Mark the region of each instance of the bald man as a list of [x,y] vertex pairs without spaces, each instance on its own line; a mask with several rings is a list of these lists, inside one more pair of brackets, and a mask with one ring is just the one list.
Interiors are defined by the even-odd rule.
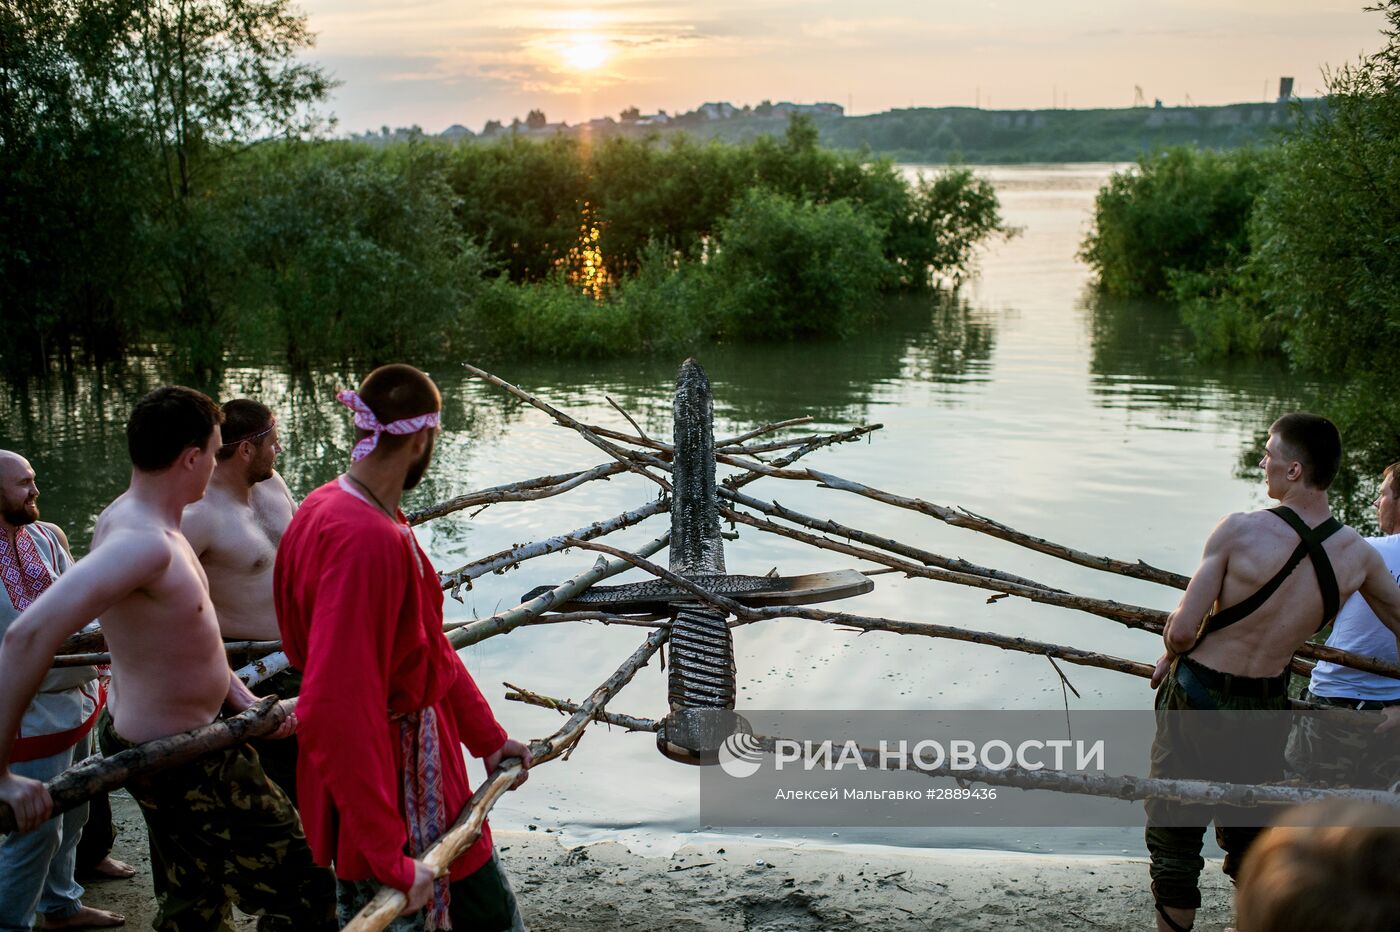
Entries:
[[[74,877],[77,847],[89,810],[83,805],[44,822],[32,831],[0,837],[0,932],[29,930],[40,913],[46,929],[119,927],[125,921],[122,915],[82,905],[83,890]],[[72,562],[65,533],[56,525],[39,520],[37,474],[24,456],[0,449],[0,575],[5,593],[0,599],[0,637]],[[101,703],[95,668],[81,667],[49,670],[23,716],[11,761],[11,771],[31,779],[49,781],[91,753],[91,730]]]

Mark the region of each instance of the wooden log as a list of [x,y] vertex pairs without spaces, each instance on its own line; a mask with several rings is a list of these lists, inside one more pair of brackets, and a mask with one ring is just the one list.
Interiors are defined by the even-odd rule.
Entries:
[[654,466],[664,466],[662,461],[648,454],[624,451],[600,437],[587,426],[549,404],[531,393],[503,380],[492,374],[469,364],[463,363],[463,368],[473,375],[503,390],[536,408],[548,414],[560,423],[578,432],[584,439],[606,452],[619,462],[626,463],[628,469],[660,485],[664,491],[671,492],[670,483],[637,464],[637,459]]
[[[669,623],[666,615],[648,614],[620,614],[592,610],[553,612],[525,619],[519,626],[531,626],[561,624],[576,622],[598,622],[606,626],[614,625],[651,628],[662,627]],[[450,632],[472,625],[476,620],[465,622],[451,622],[444,626],[445,632]]]
[[[111,664],[111,655],[107,651],[98,653],[60,655],[55,657],[52,666],[56,668]],[[225,651],[230,654],[248,652],[271,651],[279,649],[281,645],[281,640],[261,641],[228,641],[224,642]]]
[[[821,446],[852,441],[884,427],[880,424],[863,425],[844,431],[789,439],[751,446],[747,446],[728,438],[715,440],[715,449],[726,454],[749,456],[813,444]],[[588,429],[602,437],[657,450],[659,459],[674,452],[674,446],[670,443],[607,428],[597,425],[587,424]]]
[[[460,600],[460,588],[464,585],[469,586],[471,580],[490,572],[501,573],[524,560],[565,549],[561,542],[563,538],[592,539],[641,521],[648,517],[667,510],[669,506],[667,501],[657,500],[637,509],[571,532],[544,540],[515,546],[464,565],[446,573],[439,574],[444,589],[452,589],[451,594]],[[774,462],[774,467],[784,467],[817,450],[841,440],[842,435],[830,435],[809,440],[792,453]],[[735,491],[760,478],[760,474],[749,472],[741,475],[729,477],[723,481],[723,486]],[[659,462],[662,468],[670,472],[670,463]],[[800,423],[805,419],[797,419],[791,423]]]
[[[532,767],[537,767],[563,754],[577,743],[587,726],[617,692],[622,689],[662,646],[669,633],[667,629],[659,629],[648,636],[641,646],[601,685],[578,708],[558,731],[547,738],[531,743]],[[520,758],[511,758],[501,763],[478,788],[453,826],[421,856],[421,860],[432,868],[438,876],[444,876],[452,865],[479,837],[488,812],[498,798],[512,785],[521,765]],[[344,932],[381,932],[403,909],[408,901],[402,892],[388,887],[382,887],[375,897],[344,928]]]
[[90,631],[81,631],[69,637],[62,642],[57,651],[56,655],[65,655],[102,652],[107,650],[105,638],[101,631],[100,626]]
[[261,658],[255,659],[234,673],[249,688],[256,686],[284,671],[290,667],[290,661],[286,653],[282,651],[277,651]]
[[587,470],[564,474],[544,476],[467,493],[410,513],[406,517],[410,525],[416,525],[470,507],[512,501],[532,501],[554,496],[570,490],[595,479],[605,479],[628,469],[616,460]]
[[[1167,613],[1135,606],[992,581],[982,577],[916,565],[882,554],[775,525],[739,512],[733,512],[737,520],[756,526],[771,526],[774,532],[824,548],[891,566],[908,575],[925,577],[1015,595],[1033,601],[1085,611],[1154,633],[1162,632]],[[800,617],[826,621],[840,614],[793,607],[754,609],[707,591],[655,564],[595,542],[580,541],[578,546],[617,556],[685,589],[702,602],[714,605],[741,618]],[[1400,679],[1400,667],[1380,660],[1309,643],[1301,646],[1297,653]]]
[[789,427],[813,422],[814,418],[810,416],[802,416],[781,421],[770,423],[741,434],[716,440],[717,447],[739,444],[751,439]]
[[1189,577],[1150,565],[1142,561],[1129,562],[1092,554],[1057,544],[961,509],[956,510],[917,499],[892,494],[827,473],[807,469],[811,478],[826,487],[858,494],[871,499],[928,515],[953,526],[977,531],[1081,566],[1183,589],[1189,581]]
[[470,587],[470,581],[488,573],[501,573],[513,567],[522,561],[566,549],[565,539],[592,539],[638,523],[670,508],[667,501],[657,500],[638,508],[566,533],[542,540],[515,546],[469,563],[439,575],[442,588],[451,590],[453,596],[460,599],[459,591],[462,586]]
[[[856,439],[868,432],[863,428],[857,428],[843,433],[813,438],[805,443],[792,453],[778,459],[771,464],[767,464],[766,468],[780,471],[799,459],[818,449],[837,443],[841,443]],[[750,471],[744,474],[729,476],[721,482],[722,486],[736,490],[762,477],[765,473],[754,473]],[[716,452],[717,462],[728,455]],[[872,429],[880,429],[882,425],[867,425]]]
[[965,573],[1055,592],[1063,591],[1034,580],[979,565],[957,558],[950,558],[885,537],[840,524],[830,519],[815,518],[773,502],[763,501],[727,488],[722,488],[718,490],[720,496],[736,503],[827,534],[853,540],[915,560],[926,566],[933,566],[961,573]]
[[1189,577],[1150,565],[1142,561],[1129,562],[1087,553],[1018,531],[1000,523],[961,509],[954,509],[913,498],[893,494],[832,474],[812,469],[790,470],[775,464],[766,464],[717,453],[717,461],[775,478],[814,482],[823,487],[854,493],[887,504],[928,515],[953,526],[977,531],[1073,563],[1095,569],[1184,589]]
[[[929,567],[920,567],[864,549],[807,534],[754,518],[741,512],[732,512],[733,520],[816,546],[890,566],[905,574],[991,590],[1038,602],[1083,611],[1153,633],[1162,633],[1168,613],[1133,605],[999,582],[970,574],[950,574]],[[1322,660],[1394,678],[1400,678],[1400,665],[1318,644],[1308,642],[1299,647],[1289,669],[1308,677],[1313,666],[1305,659]],[[731,509],[722,511],[729,517]]]
[[[506,682],[502,684],[509,690],[504,697],[507,701],[518,702],[552,709],[562,715],[568,715],[578,712],[582,706],[569,700],[556,700]],[[658,732],[663,724],[660,720],[643,719],[618,713],[604,711],[595,713],[593,717],[594,721],[623,728],[628,731]]]
[[[1043,769],[1032,772],[1015,766],[1000,771],[978,766],[965,770],[954,770],[947,764],[937,768],[927,767],[909,768],[932,778],[949,778],[992,785],[1130,800],[1161,799],[1190,804],[1243,806],[1247,807],[1297,805],[1323,800],[1336,799],[1376,803],[1400,809],[1400,794],[1382,790],[1263,784],[1233,784],[1212,781],[1072,773]],[[512,686],[507,699],[562,711],[578,708],[575,704]],[[608,713],[597,720],[636,732],[655,732],[662,722],[619,713]],[[902,770],[887,765],[880,751],[861,747],[860,752],[867,769]],[[756,735],[757,748],[773,754],[778,738]]]
[[[95,795],[117,789],[133,778],[191,761],[206,754],[232,747],[252,738],[268,734],[276,730],[295,706],[295,700],[278,700],[269,696],[242,713],[190,731],[153,740],[105,758],[94,757],[66,771],[47,783],[53,802],[55,815],[80,805]],[[8,804],[0,803],[0,834],[15,830],[14,814]]]
[[[471,621],[449,632],[447,638],[455,651],[493,636],[507,632],[553,609],[561,606],[596,582],[632,568],[632,563],[622,560],[610,562],[601,556],[592,568],[506,611],[497,613],[487,618]],[[669,531],[639,549],[638,553],[648,557],[669,544]]]
[[798,448],[816,442],[822,446],[853,441],[883,428],[881,424],[860,425],[861,426],[845,431],[829,434],[801,437],[755,445],[721,444],[717,442],[716,451],[728,454],[751,456],[786,449]]

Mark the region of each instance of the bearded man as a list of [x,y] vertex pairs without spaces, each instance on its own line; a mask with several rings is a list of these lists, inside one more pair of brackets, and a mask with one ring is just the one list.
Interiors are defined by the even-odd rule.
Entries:
[[370,372],[357,391],[340,392],[339,400],[355,411],[356,441],[347,471],[310,494],[295,515],[278,551],[274,588],[285,652],[304,675],[298,707],[302,751],[298,772],[302,815],[317,863],[334,864],[342,925],[369,902],[381,883],[407,894],[406,917],[428,906],[426,915],[398,920],[393,929],[522,929],[514,896],[494,854],[489,827],[441,881],[419,858],[464,807],[471,795],[462,746],[484,761],[488,774],[503,758],[518,757],[529,767],[529,748],[508,737],[443,633],[443,596],[438,576],[399,508],[401,495],[418,484],[430,463],[440,417],[441,395],[429,376],[408,365],[388,365]]
[[[89,813],[87,804],[45,821],[32,831],[0,836],[0,932],[28,932],[39,912],[47,929],[112,927],[125,924],[122,915],[82,905],[83,887],[75,881],[76,850]],[[5,595],[0,600],[0,635],[72,565],[67,537],[57,525],[39,520],[37,474],[24,457],[0,449],[0,571]],[[12,772],[41,782],[52,779],[91,753],[91,732],[103,702],[94,667],[50,669],[22,718],[19,737],[10,756]],[[130,870],[119,862],[112,865]]]
[[[270,409],[253,399],[234,399],[223,404],[222,442],[215,456],[217,462],[204,497],[185,508],[180,526],[205,571],[220,630],[225,640],[274,640],[280,638],[273,597],[273,569],[277,547],[296,509],[294,498],[274,466],[282,449],[277,420]],[[297,738],[292,736],[285,739],[256,739],[249,744],[258,752],[265,772],[296,805]],[[266,680],[252,690],[255,696],[275,695],[283,699],[298,696],[301,676],[290,668]],[[250,656],[233,663],[238,667]]]

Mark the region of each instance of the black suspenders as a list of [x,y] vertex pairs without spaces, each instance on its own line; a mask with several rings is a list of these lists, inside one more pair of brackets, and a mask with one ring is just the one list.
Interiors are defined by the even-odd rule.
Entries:
[[1339,589],[1333,568],[1322,546],[1323,542],[1343,526],[1335,517],[1330,517],[1316,528],[1309,528],[1300,516],[1286,505],[1268,510],[1287,523],[1300,537],[1299,543],[1279,572],[1251,596],[1208,617],[1197,640],[1198,644],[1209,634],[1234,624],[1256,611],[1272,596],[1306,556],[1310,556],[1321,591],[1323,603],[1323,616],[1317,630],[1321,630],[1334,618],[1340,608]]

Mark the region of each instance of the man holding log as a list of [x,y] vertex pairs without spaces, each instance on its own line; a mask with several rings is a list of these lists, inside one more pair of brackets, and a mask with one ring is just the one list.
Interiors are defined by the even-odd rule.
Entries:
[[[28,932],[40,912],[46,929],[114,927],[125,923],[122,915],[82,905],[83,888],[75,879],[77,849],[89,811],[85,804],[45,821],[32,831],[0,837],[0,932]],[[1,635],[72,565],[66,534],[56,525],[39,520],[37,475],[27,460],[11,451],[0,450],[0,623]],[[9,757],[14,773],[36,780],[50,780],[90,753],[92,728],[103,703],[95,668],[89,667],[47,670],[23,717]]]
[[[1375,740],[1365,716],[1354,725],[1329,722],[1325,728],[1316,716],[1303,716],[1295,725],[1288,742],[1287,756],[1290,772],[1312,782],[1385,789],[1400,781],[1400,744]],[[1377,712],[1400,705],[1400,680],[1321,660],[1315,667],[1302,699],[1333,708]],[[1399,661],[1397,639],[1388,631],[1361,595],[1353,595],[1341,608],[1326,645],[1392,663]],[[1400,586],[1400,461],[1386,468],[1374,506],[1382,536],[1366,539],[1381,555],[1393,577]]]
[[[203,566],[222,635],[227,640],[267,641],[280,639],[273,597],[273,570],[277,547],[297,507],[288,488],[273,466],[282,449],[277,421],[270,409],[253,399],[235,399],[222,404],[221,444],[216,454],[217,464],[204,497],[185,508],[181,528]],[[265,772],[296,804],[297,739],[294,735],[281,739],[256,739],[250,743],[258,753]],[[253,695],[289,698],[299,695],[300,675],[290,668],[253,687]]]
[[[204,394],[182,387],[163,387],[138,401],[126,426],[133,469],[129,486],[98,518],[91,554],[63,575],[6,631],[0,656],[0,798],[10,805],[22,831],[33,828],[51,816],[52,800],[44,783],[19,777],[7,769],[19,720],[63,639],[100,614],[113,666],[108,709],[98,726],[100,747],[107,755],[210,724],[225,706],[240,712],[255,701],[228,666],[203,571],[179,528],[183,507],[203,496],[220,442],[220,410]],[[243,911],[260,915],[260,930],[315,930],[335,928],[332,877],[314,864],[291,802],[264,775],[254,752],[237,747],[132,779],[126,786],[140,805],[148,828],[158,912],[154,928],[182,932],[226,929],[231,898]]]
[[529,767],[529,748],[508,738],[443,633],[443,596],[438,576],[398,507],[403,492],[418,485],[432,457],[442,399],[432,380],[410,365],[389,365],[372,371],[356,391],[341,392],[337,398],[354,412],[356,440],[347,472],[309,494],[290,524],[277,555],[274,589],[285,652],[304,676],[298,711],[301,722],[300,803],[310,842],[319,864],[335,863],[341,923],[357,914],[384,884],[407,894],[406,916],[427,907],[426,915],[399,921],[393,928],[498,930],[522,927],[513,893],[493,851],[489,828],[440,881],[419,857],[449,826],[471,798],[462,746],[484,761],[488,774],[502,759],[518,757]]
[[[1166,653],[1158,662],[1151,681],[1157,693],[1158,725],[1152,751],[1151,776],[1213,779],[1244,783],[1264,783],[1282,779],[1289,721],[1283,716],[1265,718],[1258,727],[1230,732],[1234,751],[1221,759],[1220,732],[1209,719],[1171,714],[1188,710],[1287,711],[1289,667],[1294,651],[1334,618],[1344,599],[1359,591],[1387,627],[1400,634],[1400,592],[1379,553],[1354,531],[1332,518],[1326,492],[1341,466],[1341,442],[1336,427],[1322,416],[1290,413],[1272,424],[1261,462],[1269,496],[1281,503],[1275,509],[1228,515],[1211,531],[1201,563],[1165,626]],[[1200,854],[1206,824],[1215,818],[1217,839],[1225,852],[1224,873],[1233,878],[1262,826],[1228,823],[1258,821],[1258,817],[1154,800],[1148,802],[1147,843],[1159,931],[1182,932],[1191,928],[1200,900],[1198,881],[1204,863]]]

